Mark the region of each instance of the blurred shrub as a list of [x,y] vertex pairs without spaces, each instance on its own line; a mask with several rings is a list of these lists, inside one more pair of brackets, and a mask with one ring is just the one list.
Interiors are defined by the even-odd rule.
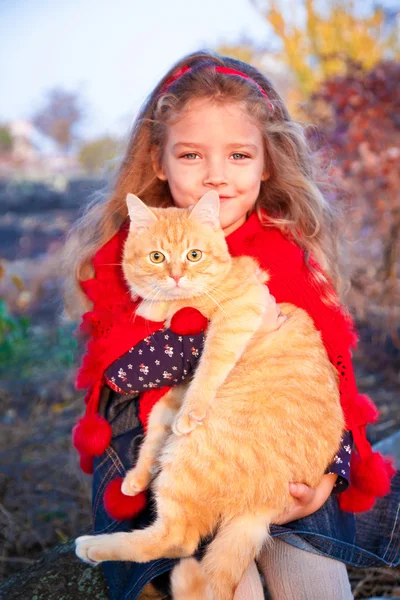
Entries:
[[28,333],[29,321],[26,316],[21,316],[13,317],[8,311],[4,299],[0,297],[0,363],[4,364],[15,356],[26,341]]
[[72,143],[76,138],[75,130],[84,118],[85,112],[83,100],[77,92],[70,92],[59,87],[55,87],[47,92],[46,97],[42,105],[32,117],[32,121],[39,131],[57,143],[61,150],[66,151],[70,149]]
[[12,380],[15,386],[17,380],[21,382],[27,380],[46,380],[57,379],[68,370],[74,367],[77,349],[77,343],[74,333],[75,325],[71,324],[52,327],[32,326],[28,318],[23,316],[12,317],[5,308],[4,301],[0,299],[0,377],[1,381]]
[[11,152],[13,145],[13,141],[10,130],[9,126],[4,124],[0,124],[0,154],[6,154]]
[[79,152],[78,157],[80,163],[88,173],[92,175],[101,173],[103,170],[105,165],[114,159],[116,159],[120,150],[120,142],[116,138],[109,136],[105,136],[88,142],[87,142],[82,145]]
[[[0,379],[4,381],[11,378],[21,380],[35,376],[47,378],[59,371],[73,366],[77,347],[77,343],[74,333],[76,324],[70,323],[59,325],[53,323],[49,325],[45,323],[32,325],[30,318],[24,315],[13,315],[9,308],[5,297],[0,296]],[[7,279],[19,294],[16,304],[20,309],[20,296],[29,293],[23,280],[16,274],[6,277],[7,263],[3,260],[0,264],[0,282]]]
[[307,118],[317,124],[327,143],[334,149],[335,161],[332,171],[333,182],[346,193],[350,207],[346,235],[352,242],[348,248],[348,260],[352,267],[353,296],[352,301],[360,316],[373,312],[391,320],[392,330],[398,329],[400,321],[400,150],[400,63],[383,62],[367,73],[355,65],[347,75],[330,78],[321,85],[319,91],[312,95],[307,106]]

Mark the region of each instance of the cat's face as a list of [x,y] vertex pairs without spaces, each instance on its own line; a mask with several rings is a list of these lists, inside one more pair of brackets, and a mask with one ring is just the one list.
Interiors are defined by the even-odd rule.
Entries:
[[217,192],[208,192],[191,210],[175,208],[150,209],[135,196],[128,194],[127,201],[131,222],[130,231],[125,244],[122,265],[124,274],[133,295],[153,301],[172,300],[209,294],[225,277],[231,266],[231,260],[223,234],[218,221],[219,201]]

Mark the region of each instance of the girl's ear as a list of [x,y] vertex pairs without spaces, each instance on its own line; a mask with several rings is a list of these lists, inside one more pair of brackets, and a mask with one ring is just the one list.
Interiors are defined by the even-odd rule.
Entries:
[[261,179],[261,181],[267,181],[270,177],[270,173],[265,169],[262,174]]
[[216,191],[209,191],[197,202],[191,210],[189,219],[196,219],[201,223],[210,225],[214,228],[220,227],[219,218],[219,211],[220,205],[219,196]]
[[157,177],[159,179],[163,181],[167,181],[167,177],[165,173],[161,164],[159,151],[154,145],[151,149],[151,158],[153,170]]
[[156,215],[136,196],[134,194],[128,193],[126,200],[128,209],[128,213],[130,218],[130,231],[133,231],[137,233],[151,226],[157,219]]

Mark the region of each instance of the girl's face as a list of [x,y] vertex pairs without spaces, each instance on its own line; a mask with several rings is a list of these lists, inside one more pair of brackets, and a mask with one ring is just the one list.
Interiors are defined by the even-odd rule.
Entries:
[[161,167],[155,166],[157,177],[168,182],[175,206],[183,208],[193,205],[209,190],[217,190],[221,203],[220,222],[226,236],[245,222],[247,213],[252,210],[259,195],[261,181],[268,179],[265,167],[262,133],[243,107],[237,103],[219,105],[206,100],[194,100],[189,104],[176,122],[168,126],[167,138]]

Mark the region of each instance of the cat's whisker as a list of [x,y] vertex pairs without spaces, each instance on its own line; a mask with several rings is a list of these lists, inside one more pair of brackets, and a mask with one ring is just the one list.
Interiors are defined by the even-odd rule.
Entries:
[[203,287],[199,286],[200,291],[201,291],[209,297],[219,308],[226,316],[228,319],[232,321],[232,319],[230,316],[221,305],[216,298]]
[[[154,283],[150,286],[155,290],[150,290],[149,294],[142,299],[147,301],[154,292],[155,292],[155,297],[157,297],[159,290],[158,285],[155,283]],[[133,320],[132,323],[136,322],[135,321],[136,315],[136,311],[133,311],[131,317],[133,316]],[[151,302],[153,302],[154,298],[152,298]]]
[[157,297],[161,294],[162,290],[161,289],[157,289],[155,294],[153,298],[151,299],[150,304],[150,311],[151,309],[151,308],[156,301]]
[[[204,288],[202,289],[203,293],[206,293],[206,289],[208,292],[208,297],[210,297],[214,302],[218,304],[218,305],[222,311],[224,313],[231,323],[235,323],[235,319],[228,315],[228,314],[221,306],[213,296],[215,294],[220,301],[222,302],[228,300],[233,300],[233,298],[221,292],[221,291],[214,288],[210,288],[210,286],[204,286],[204,284],[203,283]],[[236,330],[235,324],[232,329]]]
[[159,288],[157,284],[155,283],[151,284],[151,285],[149,293],[145,296],[143,296],[143,300],[148,301],[154,292],[158,292],[159,290]]
[[202,284],[198,283],[197,286],[197,290],[201,293],[206,293],[211,294],[211,295],[214,300],[214,294],[222,300],[229,299],[228,297],[213,287],[209,286],[206,284],[202,283]]
[[223,299],[229,300],[234,299],[229,296],[225,294],[220,290],[219,290],[217,286],[212,286],[204,282],[199,282],[193,281],[194,285],[198,287],[201,286],[201,289],[207,289],[208,292],[216,294]]
[[[220,309],[231,323],[235,323],[235,321],[224,309],[218,301],[213,294],[219,294],[221,301],[233,299],[228,296],[209,286],[205,284],[200,285],[202,286],[198,285],[198,289],[203,293],[207,295]],[[235,330],[235,325],[234,328]]]
[[150,303],[150,307],[153,305],[156,300],[156,299],[160,292],[159,290],[155,289],[152,293],[147,295],[143,300],[149,303]]
[[232,300],[234,299],[226,294],[225,294],[220,290],[216,289],[215,287],[207,286],[207,284],[202,284],[209,293],[213,293],[223,301],[226,300]]
[[147,302],[150,302],[150,311],[152,306],[157,300],[157,297],[161,294],[163,290],[159,286],[157,283],[152,283],[154,284],[151,284],[152,289],[151,292],[143,299]]

